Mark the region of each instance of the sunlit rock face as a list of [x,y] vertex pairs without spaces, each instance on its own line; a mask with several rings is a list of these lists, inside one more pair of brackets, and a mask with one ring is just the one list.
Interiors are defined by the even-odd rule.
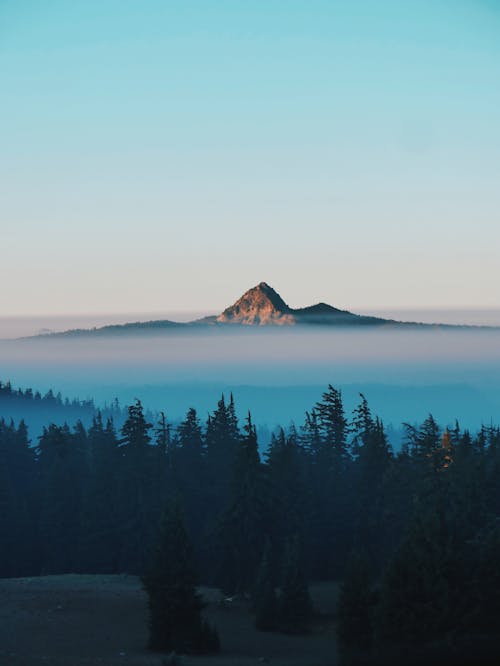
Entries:
[[335,308],[325,303],[320,303],[307,307],[296,309],[290,308],[277,292],[265,282],[261,283],[247,291],[231,306],[227,308],[219,315],[213,318],[212,322],[223,324],[258,325],[272,325],[287,326],[312,323],[321,324],[350,324],[383,322],[384,320],[373,318],[364,318],[349,312]]
[[261,282],[260,284],[249,290],[232,305],[224,310],[216,319],[217,322],[222,323],[250,325],[292,325],[297,323],[292,310],[283,300],[276,291],[265,282]]

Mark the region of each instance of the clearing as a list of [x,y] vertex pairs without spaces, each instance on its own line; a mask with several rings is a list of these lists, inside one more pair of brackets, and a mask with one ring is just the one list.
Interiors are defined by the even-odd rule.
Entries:
[[[121,575],[67,575],[12,579],[0,579],[0,666],[162,666],[166,656],[147,651],[147,600],[137,577]],[[266,663],[278,666],[333,666],[337,661],[334,616],[337,593],[337,584],[326,583],[311,586],[311,593],[318,615],[310,636],[296,636],[259,632],[254,629],[248,601],[240,599],[222,603],[220,591],[209,588],[200,589],[207,604],[203,615],[217,626],[222,644],[222,654],[212,657],[183,657],[180,663],[184,666],[245,666]]]

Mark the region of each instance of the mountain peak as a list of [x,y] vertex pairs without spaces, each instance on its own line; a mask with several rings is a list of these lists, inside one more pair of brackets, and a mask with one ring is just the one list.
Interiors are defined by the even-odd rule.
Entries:
[[227,308],[219,315],[212,318],[212,322],[223,324],[266,325],[325,324],[379,323],[385,321],[374,318],[364,318],[347,311],[338,309],[323,302],[310,306],[297,309],[291,308],[273,288],[267,282],[261,282],[243,294],[234,304]]
[[261,282],[246,292],[231,306],[225,309],[215,320],[220,323],[233,323],[251,325],[264,325],[268,324],[289,325],[296,323],[292,311],[277,292],[269,285],[265,282]]

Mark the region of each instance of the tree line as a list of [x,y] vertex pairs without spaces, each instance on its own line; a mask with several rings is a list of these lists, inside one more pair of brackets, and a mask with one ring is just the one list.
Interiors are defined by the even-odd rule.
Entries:
[[0,577],[78,572],[139,574],[149,592],[152,621],[166,611],[153,592],[172,583],[173,551],[185,552],[186,569],[175,577],[186,581],[181,596],[197,624],[197,650],[218,645],[214,630],[198,620],[201,605],[194,588],[195,582],[216,586],[227,592],[251,595],[257,628],[291,633],[307,631],[314,617],[306,586],[309,580],[342,580],[337,621],[339,637],[345,660],[372,659],[389,663],[390,650],[402,645],[462,646],[466,636],[493,651],[491,639],[500,628],[500,428],[483,426],[475,435],[457,425],[442,430],[431,415],[420,425],[405,424],[406,439],[397,453],[389,446],[383,422],[372,413],[364,395],[351,416],[345,413],[341,392],[330,385],[299,426],[276,430],[266,452],[261,455],[251,414],[240,425],[233,398],[222,398],[203,424],[194,409],[174,428],[163,414],[151,424],[139,400],[128,407],[126,420],[118,432],[112,420],[97,412],[89,429],[78,422],[74,426],[47,424],[37,442],[31,443],[25,422],[0,422]]
[[[93,399],[73,399],[63,398],[60,392],[55,393],[50,388],[44,395],[39,391],[34,391],[30,388],[25,389],[13,387],[10,381],[0,382],[0,417],[11,419],[18,423],[23,420],[28,424],[31,436],[35,440],[42,431],[43,427],[53,422],[61,425],[65,423],[75,423],[79,420],[87,426],[91,426],[92,420],[98,411]],[[127,415],[126,411],[121,407],[117,399],[108,404],[104,404],[100,410],[103,419],[112,418],[117,427],[121,427]]]

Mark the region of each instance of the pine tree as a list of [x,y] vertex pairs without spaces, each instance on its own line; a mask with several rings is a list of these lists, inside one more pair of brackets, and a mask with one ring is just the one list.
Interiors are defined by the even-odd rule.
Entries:
[[353,535],[353,524],[349,517],[354,499],[348,472],[352,460],[347,441],[349,429],[344,410],[341,392],[330,384],[328,390],[310,413],[306,413],[306,421],[303,429],[302,442],[308,453],[309,486],[311,495],[311,509],[308,522],[309,526],[308,542],[310,546],[313,576],[319,579],[327,579],[341,575],[346,558],[352,547]]
[[354,435],[354,444],[357,448],[361,445],[366,445],[373,427],[374,423],[370,408],[367,400],[364,394],[360,393],[359,395],[361,399],[360,403],[354,410],[351,428]]
[[322,440],[322,447],[320,452],[322,464],[342,466],[349,457],[347,441],[348,427],[348,422],[344,410],[341,391],[329,384],[327,392],[323,393],[321,401],[316,404],[315,411],[317,415],[320,433]]
[[300,539],[304,541],[311,515],[311,488],[308,484],[308,463],[307,454],[299,443],[297,434],[294,428],[287,436],[281,427],[277,434],[273,433],[270,445],[266,455],[267,459],[266,471],[269,483],[270,503],[270,512],[272,528],[273,558],[273,568],[277,569],[278,562],[283,562],[285,544],[289,534],[298,534]]
[[16,575],[16,557],[18,553],[16,533],[16,527],[19,516],[19,509],[15,489],[10,481],[8,467],[5,456],[3,454],[4,442],[6,438],[6,427],[3,421],[0,424],[0,533],[2,540],[2,546],[0,549],[0,577],[10,577]]
[[384,495],[382,489],[392,458],[392,452],[387,440],[383,424],[378,417],[373,418],[365,396],[361,394],[361,401],[354,413],[352,428],[354,434],[353,443],[355,458],[351,466],[351,478],[355,490],[353,504],[353,522],[356,528],[355,539],[356,548],[361,549],[368,556],[372,564],[381,569],[383,561],[384,538],[381,528],[384,512]]
[[237,426],[234,404],[232,399],[228,407],[223,394],[215,410],[208,420],[206,430],[206,449],[207,495],[206,499],[210,506],[214,523],[221,514],[227,507],[230,501],[235,461],[241,441],[241,436]]
[[253,598],[253,605],[255,613],[255,627],[261,631],[272,631],[277,628],[278,618],[278,607],[276,594],[274,584],[271,559],[270,554],[270,545],[268,541],[265,547],[263,553],[255,584]]
[[471,579],[468,562],[467,552],[471,534],[462,519],[461,508],[450,493],[447,480],[440,477],[425,483],[421,495],[416,502],[415,512],[406,535],[393,557],[384,577],[381,592],[381,601],[378,614],[378,636],[381,641],[408,643],[421,643],[442,637],[463,627],[462,623],[468,613]]
[[193,491],[202,482],[205,471],[206,453],[202,429],[200,423],[196,410],[193,407],[187,410],[185,420],[181,422],[177,428],[176,451],[176,465],[181,483],[184,488],[188,488]]
[[279,606],[281,628],[285,633],[296,634],[307,633],[312,615],[312,606],[307,583],[302,565],[298,537],[294,536],[287,544],[285,555],[284,569]]
[[154,466],[153,448],[150,444],[151,440],[149,432],[152,427],[146,420],[141,402],[137,399],[134,405],[128,406],[128,417],[121,430],[122,436],[119,449],[120,458],[118,495],[119,521],[121,529],[121,537],[120,570],[140,574],[144,571],[148,552],[151,546],[156,520],[158,505],[151,482]]
[[82,492],[82,475],[86,474],[85,463],[81,448],[83,433],[79,427],[73,435],[67,425],[59,426],[51,424],[43,433],[39,440],[38,453],[41,491],[40,500],[40,532],[43,536],[43,573],[66,573],[77,569]]
[[36,519],[39,505],[37,469],[34,450],[30,447],[26,424],[22,420],[17,428],[12,421],[8,424],[2,419],[0,423],[0,494],[5,504],[0,511],[0,534],[4,538],[0,550],[0,576],[24,576],[39,573],[40,561]]
[[166,504],[168,497],[173,498],[177,485],[177,470],[175,446],[172,436],[170,423],[167,420],[164,412],[162,410],[154,432],[156,445],[151,452],[152,456],[152,474],[151,478],[152,488],[152,493],[154,496],[154,516],[155,522],[159,522],[161,515],[159,515],[160,508]]
[[118,446],[113,422],[109,419],[104,427],[101,413],[98,411],[88,432],[88,443],[89,469],[87,481],[83,492],[79,558],[81,571],[97,573],[117,573],[119,557],[119,527],[118,522],[119,512],[117,492],[118,487],[117,466],[119,461],[118,454]]
[[178,506],[174,505],[167,508],[162,519],[157,546],[142,581],[148,597],[150,616],[150,633],[149,646],[154,651],[174,651],[180,653],[193,653],[216,652],[219,648],[217,633],[201,618],[202,602],[196,590],[196,578],[193,567],[191,547],[184,526],[181,512]]
[[222,588],[229,593],[249,591],[255,579],[267,535],[271,529],[270,518],[268,485],[258,451],[256,431],[249,413],[243,430],[245,434],[239,445],[239,449],[234,462],[230,498],[227,509],[223,512],[216,535],[216,549],[219,554],[219,563],[217,581]]
[[406,423],[402,425],[406,428],[407,440],[411,454],[415,461],[425,466],[428,470],[436,468],[436,455],[439,451],[441,447],[441,434],[439,426],[432,415],[428,416],[419,428]]
[[338,635],[342,648],[365,650],[370,647],[372,636],[372,620],[371,616],[374,603],[374,597],[371,589],[370,580],[369,565],[359,553],[354,553],[351,558],[346,568],[346,574],[341,587],[338,605]]
[[144,451],[152,439],[148,433],[152,425],[146,421],[142,404],[140,400],[136,399],[135,404],[128,406],[128,417],[121,430],[122,436],[120,444],[128,452],[132,452],[136,453],[140,451]]
[[[177,428],[175,439],[175,475],[174,490],[181,499],[185,513],[186,525],[189,534],[198,536],[198,545],[202,546],[203,541],[201,537],[204,533],[206,521],[212,509],[207,500],[208,488],[206,462],[206,453],[203,433],[197,413],[194,408],[189,408],[184,419]],[[204,561],[206,557],[200,554],[200,562]]]

